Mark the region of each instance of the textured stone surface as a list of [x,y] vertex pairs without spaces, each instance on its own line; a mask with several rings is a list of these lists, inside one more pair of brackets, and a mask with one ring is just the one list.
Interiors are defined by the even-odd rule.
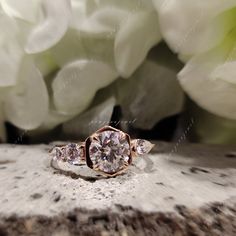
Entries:
[[95,231],[102,235],[110,235],[105,233],[110,232],[126,235],[154,235],[158,232],[162,235],[170,235],[174,232],[178,235],[189,235],[191,231],[195,235],[235,235],[236,229],[235,223],[236,213],[236,147],[224,147],[183,144],[177,145],[158,142],[153,151],[147,156],[136,160],[126,174],[112,178],[105,178],[97,175],[91,170],[83,166],[74,167],[72,171],[58,171],[51,168],[47,152],[52,146],[41,145],[35,146],[20,146],[0,145],[0,235],[23,235],[34,233],[41,235],[45,231],[44,235],[72,235],[82,232],[92,235]]

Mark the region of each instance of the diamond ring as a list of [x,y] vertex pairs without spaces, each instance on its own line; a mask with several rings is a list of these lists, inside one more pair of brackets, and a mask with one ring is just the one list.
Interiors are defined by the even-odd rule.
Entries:
[[132,162],[135,157],[144,155],[150,152],[154,145],[150,142],[146,140],[142,139],[131,139],[129,135],[119,130],[109,126],[105,126],[97,131],[86,139],[85,142],[77,143],[70,143],[66,145],[56,146],[49,152],[53,158],[54,163],[61,162],[66,162],[72,165],[77,165],[86,164],[90,168],[105,176],[115,176],[120,174],[124,172]]

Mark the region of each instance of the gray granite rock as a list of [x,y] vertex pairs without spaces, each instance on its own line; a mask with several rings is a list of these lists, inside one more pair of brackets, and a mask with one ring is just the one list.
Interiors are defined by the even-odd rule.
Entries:
[[[194,144],[170,144],[159,142],[150,154],[143,158],[136,159],[125,174],[112,178],[103,178],[85,166],[70,168],[66,165],[62,171],[56,170],[51,167],[48,152],[51,146],[44,145],[24,146],[0,145],[0,236],[2,231],[9,235],[24,235],[30,233],[49,235],[75,235],[80,226],[84,215],[88,222],[89,216],[102,214],[107,219],[108,225],[112,222],[108,219],[113,219],[117,216],[116,224],[130,218],[130,211],[139,221],[143,222],[144,216],[152,222],[153,213],[163,223],[161,216],[169,217],[172,221],[162,225],[158,224],[147,234],[151,236],[153,232],[158,232],[162,235],[172,235],[168,230],[173,222],[181,228],[183,224],[184,211],[198,213],[203,220],[210,216],[214,218],[214,214],[208,212],[203,209],[211,209],[216,204],[222,208],[223,216],[231,228],[227,228],[230,236],[236,229],[236,147],[207,146]],[[145,225],[143,229],[128,231],[124,235],[146,235]],[[78,224],[67,224],[68,218],[72,213],[80,220]],[[62,230],[62,234],[56,234],[57,227],[52,225],[53,219],[59,224],[65,224]],[[95,227],[96,231],[102,233],[96,222],[90,222],[91,227]],[[192,219],[200,233],[204,231],[198,223]],[[47,224],[43,228],[40,218],[46,220]],[[178,235],[185,235],[187,228],[184,228]],[[103,231],[109,235],[110,230],[105,227]],[[118,235],[122,235],[119,227],[116,225]],[[44,230],[50,226],[52,231]],[[25,226],[20,230],[23,221]],[[192,220],[188,220],[184,223],[188,224]],[[36,229],[31,225],[37,224]],[[106,225],[103,220],[101,225]],[[122,229],[126,230],[125,225]]]

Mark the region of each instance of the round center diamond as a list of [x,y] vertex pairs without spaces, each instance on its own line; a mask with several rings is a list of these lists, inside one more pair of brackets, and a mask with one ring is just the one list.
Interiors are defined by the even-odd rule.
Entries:
[[92,139],[89,148],[89,156],[92,163],[94,167],[106,173],[112,174],[117,172],[121,170],[129,164],[130,156],[131,152],[130,149],[130,145],[126,135],[123,132],[110,130],[106,130],[99,133]]

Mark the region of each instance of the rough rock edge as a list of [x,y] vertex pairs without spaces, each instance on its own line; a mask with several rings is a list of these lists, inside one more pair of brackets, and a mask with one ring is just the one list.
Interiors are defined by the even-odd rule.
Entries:
[[22,217],[13,216],[5,218],[3,217],[0,218],[0,236],[39,235],[50,236],[91,235],[101,236],[110,235],[120,235],[124,236],[129,235],[160,235],[158,236],[181,235],[185,236],[189,235],[230,236],[236,235],[236,204],[231,206],[216,202],[208,205],[199,209],[189,209],[184,206],[177,205],[176,209],[178,213],[164,213],[160,212],[152,213],[146,213],[136,210],[131,207],[124,207],[118,204],[119,213],[116,212],[79,209],[75,209],[67,214],[63,213],[57,216],[51,217],[42,216]]

